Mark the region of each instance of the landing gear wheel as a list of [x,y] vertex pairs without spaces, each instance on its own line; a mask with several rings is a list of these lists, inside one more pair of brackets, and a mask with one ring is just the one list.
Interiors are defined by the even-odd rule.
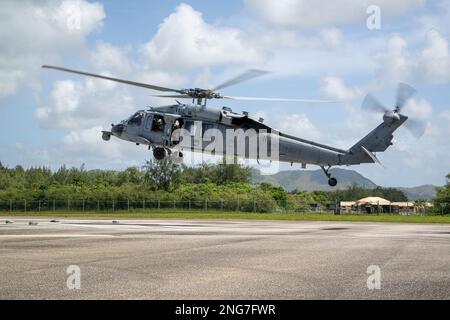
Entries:
[[335,178],[329,178],[328,182],[329,186],[333,187],[337,185],[337,179]]
[[153,155],[155,159],[159,161],[163,159],[166,155],[166,151],[165,149],[160,147],[155,147],[157,148],[153,148]]

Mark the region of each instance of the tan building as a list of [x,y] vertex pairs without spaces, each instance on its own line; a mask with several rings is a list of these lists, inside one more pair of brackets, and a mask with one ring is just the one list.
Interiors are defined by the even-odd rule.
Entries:
[[390,208],[391,202],[388,200],[384,199],[380,197],[366,197],[356,201],[356,206],[357,206],[359,210],[358,211],[365,213],[376,213],[391,212],[391,206]]
[[340,211],[343,212],[351,212],[354,208],[356,202],[354,201],[341,201],[340,204]]
[[420,206],[418,206],[413,202],[409,201],[405,202],[390,202],[390,201],[380,197],[368,197],[357,200],[359,201],[340,201],[340,209],[342,213],[349,212],[372,213],[392,213],[409,214],[413,214],[423,212],[428,208],[432,207],[431,203],[427,202]]

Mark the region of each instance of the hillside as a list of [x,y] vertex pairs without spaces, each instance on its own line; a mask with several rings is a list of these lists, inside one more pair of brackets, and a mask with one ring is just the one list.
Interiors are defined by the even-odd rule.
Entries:
[[[273,175],[261,175],[259,171],[253,170],[253,179],[258,182],[267,182],[277,186],[281,186],[288,191],[292,191],[296,189],[300,190],[311,191],[317,190],[328,191],[339,189],[344,189],[354,184],[366,188],[374,188],[378,186],[369,179],[365,177],[353,170],[335,168],[331,170],[333,176],[337,178],[338,182],[337,187],[333,188],[328,185],[326,177],[320,169],[312,171],[308,170],[299,170],[281,171]],[[423,186],[411,187],[397,187],[396,189],[403,191],[409,200],[413,201],[419,199],[432,200],[436,194],[436,186],[432,185],[421,185]]]
[[308,170],[299,170],[281,171],[273,175],[261,175],[258,170],[253,171],[253,177],[256,182],[267,182],[277,186],[281,186],[287,190],[292,191],[296,189],[300,190],[311,191],[316,190],[331,191],[337,189],[344,189],[354,184],[358,185],[365,188],[375,188],[377,185],[357,172],[352,170],[348,170],[336,168],[329,170],[338,181],[337,187],[333,188],[328,185],[328,180],[321,169],[312,171]]
[[437,186],[433,185],[424,185],[420,186],[407,188],[405,187],[400,187],[396,188],[402,191],[403,191],[410,201],[411,200],[419,200],[417,199],[432,200],[436,195],[436,190]]

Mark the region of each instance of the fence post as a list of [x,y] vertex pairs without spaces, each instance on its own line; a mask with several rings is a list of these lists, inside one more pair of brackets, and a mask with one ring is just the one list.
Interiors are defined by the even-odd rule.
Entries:
[[158,198],[158,211],[160,208],[160,200]]
[[256,212],[256,201],[254,198],[253,203],[253,211]]
[[222,212],[224,208],[223,202],[224,203],[223,199],[221,199],[221,208]]
[[53,199],[53,211],[55,211],[55,199]]
[[175,210],[176,206],[176,202],[177,201],[173,200],[173,207]]
[[10,212],[12,212],[12,200],[8,201],[10,202]]
[[209,210],[208,209],[208,201],[209,200],[205,199],[205,211]]
[[145,210],[145,200],[143,200],[143,210]]
[[82,202],[82,210],[84,213],[85,209],[85,199],[83,199]]
[[24,210],[26,213],[27,209],[27,203],[25,199],[24,201]]
[[129,212],[130,208],[130,202],[128,198],[127,200],[127,209]]
[[112,201],[112,211],[114,211],[114,198]]
[[100,211],[99,199],[98,201],[97,199],[97,211]]
[[240,205],[240,201],[238,197],[237,202],[237,211],[239,211]]
[[70,201],[68,198],[67,203],[67,210],[70,211]]
[[42,211],[41,210],[41,200],[38,200],[38,212]]
[[191,200],[189,200],[189,204],[188,207],[189,205],[189,210],[191,210]]

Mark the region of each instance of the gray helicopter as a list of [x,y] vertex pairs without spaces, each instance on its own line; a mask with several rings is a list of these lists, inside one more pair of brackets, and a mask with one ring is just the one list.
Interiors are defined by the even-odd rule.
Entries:
[[[238,157],[261,160],[261,159],[300,164],[304,169],[307,164],[319,165],[327,176],[329,186],[336,186],[337,181],[329,171],[332,166],[355,165],[366,163],[380,163],[376,156],[376,152],[383,152],[393,144],[393,132],[403,124],[418,138],[423,134],[425,127],[422,121],[413,121],[399,112],[407,101],[416,91],[410,85],[399,83],[396,104],[392,110],[385,107],[369,93],[362,103],[363,110],[382,113],[383,122],[347,150],[337,148],[283,133],[265,124],[263,118],[255,119],[249,116],[248,112],[237,113],[227,107],[220,109],[206,107],[207,100],[216,99],[305,102],[310,103],[332,103],[337,101],[306,99],[242,97],[223,95],[216,91],[265,74],[264,70],[250,70],[211,89],[194,88],[188,89],[175,89],[110,77],[56,66],[43,65],[42,67],[103,79],[168,93],[155,97],[175,98],[178,104],[158,107],[150,107],[144,110],[139,110],[127,119],[112,125],[111,130],[102,132],[103,140],[108,141],[113,136],[123,140],[145,145],[152,149],[154,158],[161,161],[166,155],[182,161],[184,151],[195,152],[203,152],[216,155]],[[180,103],[177,99],[193,99],[191,104]]]

